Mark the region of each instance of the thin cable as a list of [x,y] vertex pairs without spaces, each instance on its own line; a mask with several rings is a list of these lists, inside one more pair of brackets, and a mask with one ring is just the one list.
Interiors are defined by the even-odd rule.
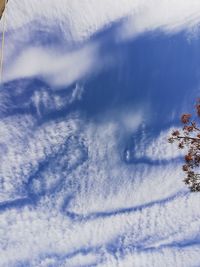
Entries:
[[5,0],[5,8],[3,14],[3,22],[2,37],[1,49],[0,64],[0,82],[2,85],[3,81],[3,68],[4,54],[5,38],[5,34],[6,18],[6,5],[8,0]]

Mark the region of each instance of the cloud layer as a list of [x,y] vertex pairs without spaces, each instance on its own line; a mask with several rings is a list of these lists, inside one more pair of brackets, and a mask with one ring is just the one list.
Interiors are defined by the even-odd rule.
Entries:
[[[113,4],[112,0],[98,2],[94,0],[86,0],[82,2],[76,0],[72,1],[64,0],[52,1],[41,0],[41,1],[34,0],[29,3],[25,0],[19,1],[13,1],[9,2],[7,7],[6,24],[7,32],[12,33],[7,36],[6,52],[6,66],[4,76],[4,81],[15,79],[21,77],[30,77],[39,76],[44,78],[54,85],[62,86],[66,86],[89,75],[95,69],[99,69],[99,44],[93,43],[83,48],[77,49],[73,52],[65,51],[69,44],[76,44],[88,40],[96,33],[121,21],[120,25],[116,34],[116,40],[121,40],[134,37],[147,31],[161,30],[167,33],[172,33],[184,30],[191,32],[198,32],[200,4],[197,0],[192,0],[189,2],[180,0],[160,1],[156,0],[146,1],[131,1],[129,0],[117,1]],[[52,35],[52,28],[62,47],[42,48],[34,39],[35,31],[41,29],[46,37]],[[58,49],[63,52],[58,54]],[[35,42],[34,47],[31,43]]]
[[[12,118],[9,125],[9,121],[2,122],[7,133],[0,141],[7,146],[7,153],[1,161],[2,175],[4,179],[4,187],[1,192],[5,194],[1,203],[0,226],[2,230],[0,266],[15,266],[22,264],[33,266],[48,266],[52,264],[59,266],[130,266],[134,264],[139,267],[151,262],[151,266],[169,266],[176,261],[177,265],[183,261],[189,265],[198,262],[197,253],[186,247],[184,252],[172,244],[176,242],[188,242],[198,231],[198,221],[200,216],[196,210],[199,200],[198,195],[189,196],[182,187],[178,166],[170,163],[165,166],[156,167],[145,164],[132,165],[128,166],[121,159],[118,145],[125,132],[121,129],[121,123],[115,121],[86,124],[82,120],[79,114],[67,118],[63,121],[55,121],[38,128],[35,124],[34,119],[30,117],[24,123],[24,115],[21,119]],[[18,137],[15,144],[11,145],[12,140],[18,132]],[[35,199],[33,204],[20,199],[30,199]],[[20,196],[19,188],[24,192],[24,196]],[[9,202],[4,199],[9,196]],[[190,223],[190,229],[186,228]]]
[[[178,0],[162,1],[98,0],[39,0],[13,0],[8,2],[7,25],[7,45],[4,78],[8,83],[1,88],[0,109],[0,267],[17,267],[21,266],[40,267],[56,266],[61,267],[145,267],[149,266],[154,267],[186,267],[199,265],[200,220],[199,202],[200,194],[190,194],[181,181],[182,177],[178,160],[180,154],[165,142],[172,126],[151,136],[147,130],[151,109],[147,110],[146,105],[121,106],[117,109],[110,107],[108,111],[102,107],[102,113],[95,117],[93,113],[87,116],[83,101],[84,94],[95,89],[83,82],[89,77],[95,79],[96,74],[103,73],[112,65],[116,64],[115,55],[112,51],[113,46],[107,50],[107,36],[93,37],[94,34],[121,21],[109,37],[113,43],[121,42],[145,32],[159,29],[167,33],[193,29],[199,22],[200,3],[193,0],[189,2]],[[98,105],[98,98],[105,93],[112,79],[113,91],[118,82],[121,87],[119,99],[125,89],[116,76],[111,76],[103,83],[105,77],[101,75],[101,82],[97,79],[96,86],[99,90],[93,99],[89,97],[91,105]],[[123,82],[125,71],[123,65],[120,69]],[[120,49],[118,56],[124,56]]]
[[71,34],[72,38],[77,41],[79,41],[89,37],[96,32],[112,23],[129,16],[133,22],[128,26],[129,28],[128,32],[134,34],[141,33],[147,30],[154,30],[158,28],[169,31],[188,29],[195,25],[198,25],[200,19],[199,15],[200,5],[198,0],[185,1],[181,0],[165,0],[161,2],[157,0],[143,1],[118,0],[114,3],[110,0],[103,0],[100,2],[93,0],[85,0],[81,2],[77,0],[72,1],[68,0],[49,1],[43,0],[40,1],[34,0],[30,3],[26,0],[18,1],[14,0],[8,4],[8,13],[7,20],[8,28],[17,28],[25,25],[33,21],[38,21],[45,23],[44,21],[47,20],[52,22],[56,20],[63,33]]
[[95,44],[91,44],[91,45],[70,53],[58,54],[54,51],[48,51],[47,49],[39,48],[29,48],[22,52],[19,57],[16,58],[13,64],[9,66],[8,71],[4,76],[4,81],[8,81],[14,79],[36,77],[41,77],[53,86],[68,86],[85,77],[90,73],[91,74],[94,68],[98,61],[98,49]]

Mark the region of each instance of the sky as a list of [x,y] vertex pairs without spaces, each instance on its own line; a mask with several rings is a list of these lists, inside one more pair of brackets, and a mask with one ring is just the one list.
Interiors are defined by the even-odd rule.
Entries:
[[184,177],[181,168],[183,154],[166,141],[172,129],[181,127],[179,119],[182,112],[191,112],[199,93],[200,69],[199,35],[200,7],[199,1],[167,0],[160,1],[102,0],[39,0],[9,0],[6,11],[5,56],[0,98],[0,266],[5,267],[148,267],[189,267],[199,266],[200,238],[199,232],[200,226],[199,193],[190,193],[182,181]]

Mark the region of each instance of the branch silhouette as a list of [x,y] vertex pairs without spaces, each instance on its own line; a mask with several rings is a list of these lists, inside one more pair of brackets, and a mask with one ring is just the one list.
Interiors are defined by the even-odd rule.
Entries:
[[[186,149],[187,153],[186,153],[184,158],[185,162],[182,168],[186,176],[183,181],[188,186],[192,193],[193,192],[200,192],[200,172],[199,174],[200,168],[200,129],[195,121],[192,121],[192,115],[190,114],[183,114],[181,117],[181,121],[183,125],[181,131],[177,130],[173,131],[168,139],[169,143],[173,143],[176,142],[179,149]],[[198,99],[195,107],[198,117],[200,117],[200,99]]]

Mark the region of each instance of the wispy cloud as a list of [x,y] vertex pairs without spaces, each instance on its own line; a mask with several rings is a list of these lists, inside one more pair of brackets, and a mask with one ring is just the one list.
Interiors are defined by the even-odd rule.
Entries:
[[113,4],[113,0],[104,0],[100,2],[93,0],[86,0],[82,2],[78,0],[71,1],[69,0],[50,0],[48,2],[45,0],[38,1],[34,0],[30,3],[25,0],[19,2],[15,0],[7,4],[8,8],[7,27],[10,29],[15,29],[28,24],[33,21],[38,21],[44,25],[48,21],[47,25],[52,24],[56,21],[67,40],[69,40],[71,35],[73,40],[78,41],[86,39],[99,30],[113,22],[126,16],[134,11],[141,4],[141,0],[134,1],[128,0],[117,1]]
[[[132,1],[128,0],[118,1],[105,1],[97,2],[93,0],[87,0],[83,2],[78,1],[60,0],[56,1],[50,0],[48,2],[44,0],[39,1],[33,0],[28,6],[26,0],[18,1],[14,1],[8,2],[7,29],[9,33],[7,38],[6,61],[7,62],[4,75],[4,81],[20,78],[40,76],[53,85],[60,86],[67,86],[91,74],[96,71],[101,67],[102,59],[99,55],[99,44],[90,41],[88,45],[70,52],[65,49],[69,44],[82,42],[89,39],[92,35],[110,25],[120,20],[124,20],[116,34],[116,39],[121,40],[134,37],[144,32],[158,30],[158,29],[167,33],[172,33],[183,30],[192,31],[196,25],[196,29],[200,21],[200,5],[198,1],[192,0],[190,2],[181,0],[161,1],[156,0],[144,1]],[[40,27],[38,23],[42,23],[44,31],[49,35],[52,30],[58,31],[61,36],[60,41],[62,44],[62,54],[58,51],[61,47],[48,48],[36,45],[32,46],[30,44],[35,33],[35,28]],[[19,48],[20,44],[24,44],[23,51]],[[18,52],[18,57],[13,56]]]
[[121,30],[121,36],[126,38],[130,38],[142,33],[149,31],[159,30],[168,33],[175,33],[183,30],[190,31],[194,30],[195,25],[197,28],[200,21],[199,10],[200,12],[200,3],[195,0],[189,1],[177,0],[179,1],[174,0],[166,1],[168,0],[161,1],[155,0],[151,0],[142,5],[138,4],[138,9],[135,15],[129,17],[128,21],[125,21],[124,26]]
[[[181,0],[176,1],[174,0],[169,1],[165,0],[161,2],[157,0],[145,1],[132,1],[128,0],[116,1],[114,5],[112,0],[97,3],[95,0],[87,0],[80,4],[78,0],[72,1],[67,0],[49,1],[39,1],[33,0],[29,6],[25,0],[19,1],[13,1],[8,4],[7,27],[8,31],[12,29],[7,38],[6,61],[7,62],[4,74],[4,81],[28,77],[41,77],[54,86],[67,86],[77,81],[90,75],[101,67],[102,59],[99,55],[99,44],[92,42],[81,48],[68,52],[63,48],[70,43],[78,43],[81,41],[89,39],[92,35],[101,30],[105,27],[123,19],[122,27],[120,27],[116,37],[121,40],[134,37],[146,31],[160,30],[169,33],[185,30],[191,31],[200,21],[199,10],[200,12],[200,4],[195,0],[189,2]],[[42,23],[47,34],[51,32],[51,28],[57,27],[62,37],[60,41],[62,44],[62,54],[58,51],[58,47],[50,48],[35,45],[31,47],[32,35],[35,33],[34,22],[37,28],[38,23]],[[19,51],[19,43],[24,44],[23,51]],[[12,54],[18,52],[17,58]],[[22,27],[20,31],[18,27]]]
[[55,86],[67,86],[88,75],[94,69],[98,62],[98,48],[95,44],[91,44],[76,51],[64,54],[56,53],[56,51],[53,51],[42,48],[29,48],[24,51],[14,60],[5,73],[4,77],[4,81],[7,81],[20,78],[41,77],[45,80],[51,84]]
[[149,138],[144,130],[142,139],[134,143],[133,151],[134,157],[139,159],[141,158],[145,158],[153,161],[160,160],[168,160],[168,161],[179,157],[184,155],[185,151],[185,149],[181,150],[177,149],[177,145],[176,143],[172,144],[169,143],[168,140],[172,131],[173,131],[175,127],[170,127],[170,128],[164,131],[160,132],[158,136],[157,137]]
[[99,2],[92,0],[86,0],[83,2],[76,0],[72,1],[68,0],[57,0],[56,2],[52,0],[47,1],[43,0],[39,1],[35,0],[28,4],[26,0],[19,1],[13,0],[8,5],[8,28],[16,28],[38,20],[43,23],[56,21],[61,29],[64,35],[66,34],[68,41],[69,35],[69,31],[73,40],[79,41],[90,37],[91,35],[114,22],[118,21],[127,17],[130,17],[130,21],[124,29],[124,34],[127,36],[131,36],[149,30],[154,30],[159,28],[164,31],[171,32],[178,31],[184,29],[189,29],[195,25],[198,25],[200,18],[199,14],[200,10],[200,4],[198,0],[185,1],[183,0],[162,0],[164,1],[154,0],[147,1],[139,0],[135,1],[127,0],[118,0],[114,2],[111,0],[103,0]]

